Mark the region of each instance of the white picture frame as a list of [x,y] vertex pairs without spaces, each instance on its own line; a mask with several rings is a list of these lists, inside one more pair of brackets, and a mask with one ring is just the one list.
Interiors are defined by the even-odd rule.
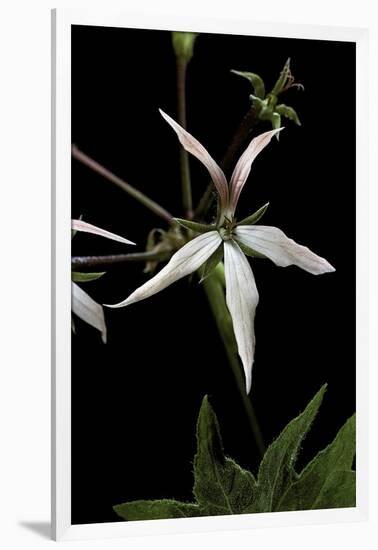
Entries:
[[[52,446],[52,535],[55,540],[71,540],[133,536],[138,535],[255,528],[271,526],[285,526],[360,521],[368,517],[368,442],[367,438],[368,410],[368,177],[367,141],[368,131],[367,101],[368,87],[367,63],[368,33],[366,29],[254,22],[246,19],[240,20],[205,19],[186,17],[170,17],[133,12],[90,9],[85,11],[70,9],[52,11],[52,234]],[[75,525],[71,525],[71,427],[70,403],[71,363],[71,243],[70,239],[71,213],[70,179],[71,175],[71,102],[71,64],[70,33],[71,25],[86,25],[149,29],[172,30],[345,41],[356,42],[357,79],[357,330],[357,508],[259,514],[234,516]]]

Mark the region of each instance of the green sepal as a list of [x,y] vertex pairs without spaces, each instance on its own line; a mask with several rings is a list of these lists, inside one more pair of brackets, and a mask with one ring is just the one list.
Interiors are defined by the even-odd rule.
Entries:
[[304,438],[309,430],[321,404],[327,385],[325,384],[310,402],[302,413],[288,424],[281,433],[268,448],[263,458],[259,468],[258,477],[258,485],[256,497],[254,505],[254,511],[261,512],[275,511],[277,506],[283,495],[298,477],[294,470],[295,463],[300,446]]
[[254,73],[232,70],[230,71],[235,74],[243,77],[250,81],[252,85],[254,92],[254,93],[258,98],[263,99],[264,99],[265,95],[265,87],[264,82],[260,76]]
[[[281,127],[281,117],[279,113],[275,112],[273,112],[271,117],[271,121],[273,129],[277,129]],[[275,136],[277,140],[278,142],[279,140],[280,132],[277,132]]]
[[[335,480],[339,476],[334,477],[335,472],[347,471],[351,471],[355,454],[356,440],[356,431],[355,414],[343,425],[334,440],[324,449],[317,454],[314,458],[303,470],[299,476],[298,480],[291,485],[283,496],[277,508],[278,511],[288,511],[302,509],[313,509],[318,507],[319,502],[325,503],[325,496],[330,490],[324,491],[325,486],[331,487]],[[349,489],[347,498],[349,499]]]
[[129,521],[176,518],[195,517],[202,515],[200,507],[197,504],[180,502],[175,500],[166,499],[152,501],[146,500],[140,500],[128,502],[118,505],[113,506],[113,510],[123,519]]
[[236,241],[238,245],[246,256],[253,258],[267,258],[264,255],[254,250],[246,245],[242,243],[237,239],[235,238],[234,240]]
[[89,273],[79,272],[72,271],[71,275],[72,277],[72,281],[75,282],[82,282],[82,283],[96,280],[103,276],[106,272]]
[[252,214],[242,220],[237,222],[237,225],[252,225],[254,224],[261,219],[261,218],[265,213],[269,205],[269,201],[260,208]]
[[201,406],[197,424],[197,453],[194,460],[194,473],[195,479],[193,491],[197,501],[207,515],[241,514],[252,505],[256,488],[256,482],[252,474],[248,471],[243,469],[230,458],[225,457],[217,418],[206,395]]
[[201,266],[200,271],[200,283],[202,283],[214,270],[223,259],[224,251],[223,243],[222,243],[206,262]]
[[275,110],[278,114],[293,121],[298,125],[301,126],[301,123],[297,114],[295,110],[291,107],[284,104],[280,104],[279,106],[278,104]]
[[174,219],[178,224],[187,229],[193,231],[197,233],[203,233],[215,230],[217,226],[213,225],[202,224],[185,219],[175,218]]

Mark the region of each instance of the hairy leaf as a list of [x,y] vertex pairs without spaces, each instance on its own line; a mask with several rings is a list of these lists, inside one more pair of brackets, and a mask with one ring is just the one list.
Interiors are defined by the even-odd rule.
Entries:
[[200,508],[198,505],[190,503],[185,503],[174,500],[166,499],[153,501],[141,500],[133,501],[114,506],[113,510],[122,518],[129,521],[144,520],[160,519],[177,518],[194,517],[202,515]]
[[303,509],[312,509],[315,503],[330,480],[336,471],[350,471],[352,466],[355,453],[355,414],[344,424],[331,444],[317,454],[313,460],[306,466],[300,475],[298,480],[291,485],[283,496],[277,508],[279,511],[285,511]]
[[252,504],[256,485],[253,475],[239,466],[231,459],[225,457],[218,422],[215,414],[209,403],[207,396],[204,397],[200,411],[197,426],[197,453],[194,460],[194,474],[195,478],[194,489],[194,494],[198,502],[207,515],[241,514]]
[[275,510],[277,505],[283,494],[293,482],[296,478],[294,467],[298,451],[302,441],[309,429],[317,413],[323,398],[326,389],[326,385],[323,386],[300,415],[290,422],[273,443],[268,448],[263,458],[259,469],[257,493],[254,511],[266,512]]
[[354,471],[348,470],[350,471],[334,471],[327,479],[311,509],[345,508],[356,506],[356,475]]
[[168,499],[152,501],[139,500],[118,505],[112,508],[124,520],[141,520],[249,513],[279,511],[355,507],[355,473],[351,468],[355,452],[355,417],[351,417],[340,430],[333,442],[316,456],[303,470],[299,477],[296,473],[294,467],[299,447],[317,413],[326,389],[325,384],[300,415],[289,423],[283,431],[267,450],[259,469],[258,483],[251,473],[243,469],[230,458],[225,456],[217,418],[206,395],[202,403],[197,424],[197,453],[194,460],[194,471],[195,481],[193,490],[196,502],[186,503]]

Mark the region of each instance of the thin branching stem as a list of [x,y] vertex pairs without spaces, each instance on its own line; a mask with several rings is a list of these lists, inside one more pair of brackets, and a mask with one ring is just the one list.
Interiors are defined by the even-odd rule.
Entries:
[[166,209],[137,189],[126,182],[83,152],[74,144],[72,147],[72,157],[79,161],[117,186],[164,220],[169,223],[172,223],[173,217]]
[[113,255],[93,256],[74,256],[71,260],[71,269],[79,271],[102,267],[101,268],[111,267],[124,264],[124,263],[137,262],[144,262],[163,261],[168,260],[172,253],[167,251],[163,252],[155,252],[152,251],[148,252],[143,252]]

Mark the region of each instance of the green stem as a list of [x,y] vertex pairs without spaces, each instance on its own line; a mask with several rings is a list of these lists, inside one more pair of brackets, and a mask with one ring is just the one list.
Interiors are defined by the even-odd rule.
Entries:
[[238,389],[242,399],[244,409],[248,419],[259,453],[263,456],[265,451],[265,447],[261,431],[251,399],[246,393],[245,388],[245,383],[242,375],[240,362],[238,356],[231,318],[226,305],[224,290],[224,270],[223,263],[220,263],[208,277],[204,280],[203,284],[219,333],[224,345],[230,365],[232,369]]
[[[182,197],[183,205],[186,218],[191,219],[193,215],[192,194],[189,161],[189,156],[186,150],[182,147],[180,147],[180,167],[181,175]],[[186,106],[186,72],[188,63],[186,59],[181,56],[177,56],[177,90],[178,112],[178,120],[181,126],[186,129],[187,125]]]
[[72,147],[72,156],[76,159],[120,188],[157,215],[162,218],[168,223],[172,223],[173,217],[169,212],[157,203],[110,171],[93,159],[78,149],[74,144]]

